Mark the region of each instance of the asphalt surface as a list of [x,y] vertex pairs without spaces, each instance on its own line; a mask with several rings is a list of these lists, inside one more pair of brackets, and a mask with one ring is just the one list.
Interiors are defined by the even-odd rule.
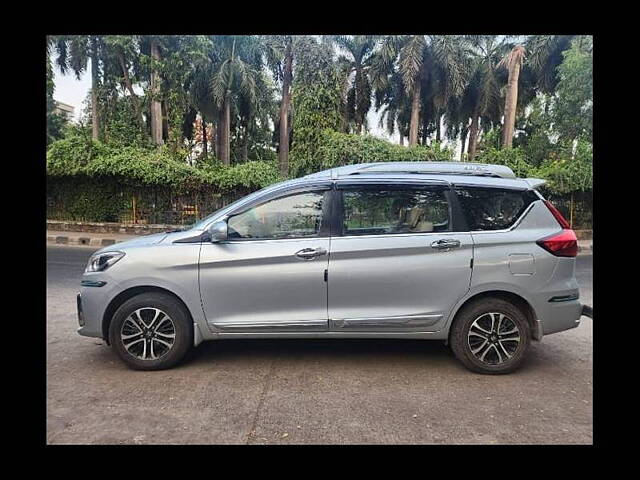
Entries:
[[[389,340],[228,340],[203,343],[194,351],[190,359],[174,369],[155,372],[139,372],[128,369],[102,340],[80,337],[76,332],[75,296],[86,261],[95,248],[47,246],[47,443],[55,444],[431,444],[591,444],[593,440],[592,403],[592,321],[584,316],[578,328],[545,337],[542,342],[533,343],[527,359],[517,373],[501,376],[483,376],[467,371],[443,343],[436,341]],[[592,304],[592,255],[578,256],[577,273],[583,303]]]

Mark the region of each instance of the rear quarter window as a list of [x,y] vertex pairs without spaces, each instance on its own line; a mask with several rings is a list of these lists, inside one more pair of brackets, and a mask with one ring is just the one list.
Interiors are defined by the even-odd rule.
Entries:
[[498,230],[510,228],[524,212],[530,204],[538,198],[533,191],[520,191],[510,189],[456,186],[454,190],[459,200],[461,208],[471,231]]

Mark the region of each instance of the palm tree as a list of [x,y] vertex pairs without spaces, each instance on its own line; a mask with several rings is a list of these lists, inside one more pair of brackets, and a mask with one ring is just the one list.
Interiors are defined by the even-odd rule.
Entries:
[[214,43],[219,61],[214,64],[214,71],[211,81],[211,95],[220,113],[218,125],[218,158],[226,165],[230,165],[230,140],[231,110],[232,102],[237,101],[240,95],[246,96],[250,103],[257,103],[257,86],[262,66],[262,52],[256,36],[216,36]]
[[47,135],[46,140],[47,145],[62,136],[62,128],[66,122],[66,117],[62,115],[55,113],[55,101],[53,96],[55,90],[54,73],[51,59],[55,46],[57,40],[55,36],[47,36],[46,45],[46,112],[47,122],[46,131]]
[[332,36],[334,43],[346,53],[339,56],[338,62],[342,64],[347,83],[346,94],[346,124],[353,123],[355,132],[360,134],[366,122],[366,116],[371,106],[371,94],[372,90],[369,72],[370,63],[377,43],[377,37],[369,35],[357,35],[353,36]]
[[400,74],[406,91],[411,100],[411,111],[409,135],[409,146],[417,145],[420,123],[420,111],[424,99],[430,99],[433,103],[437,128],[444,107],[450,98],[461,93],[465,82],[465,75],[462,46],[462,36],[412,35],[410,36],[387,36],[383,38],[381,46],[372,62],[372,73],[375,85],[379,88],[384,88],[390,74],[396,67]]
[[404,138],[408,136],[411,110],[410,100],[406,93],[400,74],[398,72],[394,72],[382,88],[375,84],[374,93],[376,112],[381,111],[379,126],[385,128],[389,135],[393,135],[398,130],[400,145],[404,145]]
[[409,125],[409,121],[403,123],[407,116],[408,111],[410,117],[410,99],[403,84],[402,77],[397,66],[398,51],[406,39],[402,36],[390,36],[382,37],[379,47],[372,57],[369,72],[374,93],[376,111],[382,110],[380,121],[381,127],[385,121],[387,132],[392,136],[397,126],[400,136],[400,141],[402,145],[404,136],[409,134],[402,127]]
[[[208,142],[206,125],[218,117],[218,110],[216,109],[210,93],[210,79],[213,75],[212,67],[209,63],[195,66],[192,75],[189,92],[191,105],[200,115],[203,127],[203,153],[205,157],[208,155]],[[217,138],[214,140],[217,142]]]
[[61,72],[65,74],[70,70],[74,72],[78,80],[87,67],[88,59],[91,59],[91,77],[92,81],[91,92],[92,128],[92,140],[98,140],[100,135],[100,118],[98,104],[98,92],[100,85],[100,56],[102,44],[103,43],[101,37],[93,35],[71,35],[69,36],[58,36],[55,42],[58,56],[56,62]]
[[157,65],[161,57],[159,40],[155,37],[150,37],[150,56],[152,60],[150,76],[150,114],[151,134],[152,142],[156,145],[163,145],[162,105],[160,98],[161,80]]
[[279,127],[278,160],[280,172],[283,177],[288,176],[289,164],[289,155],[290,129],[289,122],[291,99],[291,88],[293,80],[294,44],[296,37],[291,35],[278,35],[274,36],[263,36],[261,40],[264,47],[266,61],[270,68],[275,78],[282,86],[278,120]]
[[405,88],[411,99],[411,115],[410,119],[409,146],[417,145],[421,99],[421,90],[424,77],[426,74],[426,65],[425,58],[427,51],[427,44],[425,36],[421,35],[415,35],[409,37],[408,41],[402,47],[399,52],[400,70]]
[[469,76],[469,67],[466,57],[467,40],[463,36],[449,35],[430,36],[430,48],[428,58],[429,62],[427,66],[429,70],[428,96],[433,114],[431,121],[435,128],[437,141],[441,141],[441,120],[449,104],[459,98],[463,92]]
[[503,148],[511,148],[515,126],[516,109],[518,100],[518,81],[520,73],[525,57],[525,48],[521,45],[517,45],[500,61],[499,66],[507,68],[508,74],[508,80],[505,98],[504,120],[503,133]]
[[[211,80],[215,73],[215,67],[220,60],[218,54],[219,52],[214,48],[213,37],[202,36],[198,38],[198,44],[192,49],[200,53],[194,56],[189,73],[185,82],[188,92],[188,98],[192,113],[193,119],[199,112],[203,127],[202,131],[203,153],[205,157],[208,155],[208,144],[209,140],[206,127],[207,123],[217,123],[220,113],[213,99],[211,92]],[[217,145],[218,141],[217,136],[214,137],[215,153],[217,155]]]
[[268,130],[271,119],[277,115],[278,106],[275,100],[275,87],[262,71],[256,78],[256,95],[252,102],[251,97],[244,95],[239,96],[232,113],[235,141],[234,158],[242,162],[247,162],[250,147],[255,145],[268,148],[272,140]]
[[133,86],[136,82],[137,71],[139,70],[139,40],[138,36],[113,35],[104,36],[105,54],[105,76],[108,71],[112,71],[117,80],[128,93],[132,103],[136,117],[138,123],[142,132],[145,132],[145,126],[141,103],[139,97],[135,92]]
[[469,128],[469,149],[468,158],[473,160],[476,153],[480,121],[482,117],[497,119],[500,115],[500,88],[501,82],[499,64],[502,58],[514,46],[505,38],[500,38],[494,35],[476,35],[467,37],[468,43],[469,63],[471,75],[465,89],[460,105],[465,121],[470,117],[471,121]]
[[525,42],[525,47],[528,53],[525,65],[532,73],[535,78],[535,84],[538,91],[547,94],[551,94],[555,91],[558,81],[557,68],[562,62],[564,58],[562,52],[570,48],[571,42],[575,35],[530,35]]

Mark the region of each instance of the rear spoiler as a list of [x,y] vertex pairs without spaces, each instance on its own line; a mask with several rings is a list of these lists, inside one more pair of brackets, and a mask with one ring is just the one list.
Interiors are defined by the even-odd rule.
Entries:
[[546,180],[542,179],[534,178],[525,178],[524,180],[529,184],[532,189],[535,189],[542,185],[546,183]]

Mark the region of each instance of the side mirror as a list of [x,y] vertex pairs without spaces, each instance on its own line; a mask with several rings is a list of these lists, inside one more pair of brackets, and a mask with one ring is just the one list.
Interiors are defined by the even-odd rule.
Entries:
[[216,243],[227,240],[228,236],[228,229],[227,222],[224,220],[218,221],[212,224],[207,230],[210,236],[210,240],[212,243]]

